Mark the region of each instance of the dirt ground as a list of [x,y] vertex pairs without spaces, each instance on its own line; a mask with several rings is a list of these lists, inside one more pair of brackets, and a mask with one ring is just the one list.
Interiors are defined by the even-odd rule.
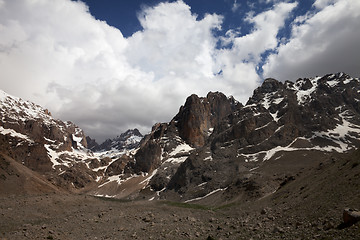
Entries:
[[347,228],[341,228],[341,214],[337,217],[333,217],[331,213],[327,214],[321,209],[307,216],[299,212],[295,215],[296,207],[292,208],[272,205],[264,207],[264,204],[268,204],[268,200],[260,200],[255,203],[250,203],[239,205],[235,204],[227,206],[212,208],[199,205],[159,201],[154,202],[113,200],[83,195],[46,194],[35,196],[18,196],[0,197],[0,239],[122,239],[360,239],[360,228],[359,223]]
[[[322,161],[314,168],[305,169],[288,177],[274,193],[252,201],[237,201],[224,205],[204,206],[205,202],[193,202],[189,204],[165,201],[127,200],[100,198],[83,194],[69,194],[59,191],[53,193],[45,192],[38,192],[31,194],[7,193],[0,194],[0,240],[27,239],[99,239],[202,239],[206,240],[235,239],[332,239],[360,239],[360,222],[350,226],[344,226],[342,218],[343,209],[348,207],[360,210],[360,150],[345,158],[333,156],[326,161]],[[21,179],[16,181],[10,181],[6,183],[18,183],[27,182],[29,175],[24,175],[23,179],[16,176],[16,170],[8,179]]]

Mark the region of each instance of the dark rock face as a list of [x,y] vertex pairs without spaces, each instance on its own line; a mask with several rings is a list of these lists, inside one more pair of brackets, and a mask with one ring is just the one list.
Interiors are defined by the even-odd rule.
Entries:
[[128,156],[126,155],[122,155],[121,157],[109,165],[106,169],[105,175],[107,176],[111,176],[118,175],[126,173],[130,173],[126,167],[130,165],[127,163],[131,162],[132,159]]
[[178,127],[180,135],[183,139],[191,144],[196,146],[200,146],[204,145],[205,141],[205,136],[207,132],[210,128],[210,107],[208,102],[205,102],[195,95],[191,95],[186,101],[185,106],[181,107],[179,113],[174,119],[174,120],[178,122]]
[[95,150],[99,148],[99,144],[95,141],[97,140],[90,138],[92,137],[86,136],[87,148],[93,151],[97,151]]
[[[156,169],[159,171],[151,180],[150,184],[153,189],[157,189],[166,185],[169,181],[169,177],[175,173],[178,164],[165,163],[170,158],[182,159],[187,157],[190,153],[186,152],[172,153],[180,145],[189,145],[195,147],[201,147],[206,143],[213,128],[218,123],[235,109],[241,105],[232,98],[227,98],[224,94],[216,92],[217,93],[209,93],[206,98],[200,98],[196,95],[192,95],[187,98],[185,105],[181,107],[178,114],[168,123],[158,123],[153,126],[151,133],[147,135],[141,140],[139,148],[135,155],[130,157],[132,159],[128,161],[125,169],[136,174],[152,172]],[[164,162],[166,166],[164,169],[158,169]]]
[[143,147],[139,149],[135,156],[136,162],[135,169],[134,169],[136,173],[145,172],[150,172],[154,170],[161,165],[161,149],[158,143],[157,143],[153,141],[148,141]]
[[181,107],[178,114],[173,119],[176,123],[176,125],[179,131],[180,137],[190,144],[196,147],[200,147],[204,145],[207,138],[209,134],[209,130],[217,124],[225,117],[231,113],[233,109],[238,105],[232,98],[228,99],[224,94],[217,92],[216,93],[210,92],[206,98],[200,98],[196,95],[192,95],[186,99],[185,105]]

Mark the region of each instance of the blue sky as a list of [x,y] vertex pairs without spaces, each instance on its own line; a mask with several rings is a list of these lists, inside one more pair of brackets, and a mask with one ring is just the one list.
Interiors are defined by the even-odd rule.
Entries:
[[13,95],[30,100],[49,109],[55,117],[65,120],[71,120],[84,129],[86,133],[100,141],[120,134],[130,128],[139,128],[142,133],[148,132],[154,123],[170,121],[188,96],[194,93],[204,97],[209,91],[220,91],[235,98],[245,104],[255,88],[261,84],[264,78],[272,77],[282,81],[317,76],[343,71],[355,77],[360,77],[360,1],[356,0],[260,0],[256,1],[224,0],[180,0],[174,1],[134,0],[130,1],[102,0],[75,1],[69,0],[0,0],[0,89]]
[[[222,24],[223,28],[220,32],[225,33],[227,30],[241,27],[244,34],[251,32],[251,25],[244,23],[244,19],[247,13],[252,11],[258,13],[270,8],[274,5],[274,1],[266,1],[222,0],[184,0],[185,3],[191,7],[192,13],[197,15],[200,19],[204,17],[205,14],[214,13],[224,16],[224,19]],[[89,10],[96,19],[104,20],[110,25],[120,29],[123,35],[127,37],[131,36],[133,33],[142,29],[138,19],[138,15],[143,7],[151,7],[165,1],[157,0],[135,0],[129,1],[107,0],[82,0],[89,6]],[[302,15],[311,9],[316,10],[312,7],[313,1],[310,0],[306,1],[299,1],[298,7],[294,11],[294,16]],[[284,26],[288,34],[290,30],[288,26]]]

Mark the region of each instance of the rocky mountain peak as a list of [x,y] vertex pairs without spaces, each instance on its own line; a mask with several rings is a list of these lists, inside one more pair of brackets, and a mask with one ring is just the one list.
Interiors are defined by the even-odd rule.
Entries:
[[139,130],[135,128],[136,129],[128,129],[127,131],[112,139],[108,139],[106,140],[101,144],[100,145],[93,141],[90,137],[87,139],[89,143],[91,143],[92,147],[91,150],[99,152],[114,150],[120,151],[133,149],[138,147],[140,142],[143,137]]
[[198,147],[203,146],[207,137],[211,132],[215,125],[225,117],[231,113],[232,111],[239,103],[233,100],[233,98],[227,98],[223,93],[217,92],[209,92],[206,97],[201,97],[201,98],[194,94],[187,98],[185,105],[181,107],[178,114],[173,119],[176,123],[180,136],[187,142],[191,145]]
[[265,79],[261,86],[254,91],[257,91],[263,93],[269,93],[274,92],[278,90],[282,87],[283,87],[283,84],[277,80],[272,78],[269,78]]

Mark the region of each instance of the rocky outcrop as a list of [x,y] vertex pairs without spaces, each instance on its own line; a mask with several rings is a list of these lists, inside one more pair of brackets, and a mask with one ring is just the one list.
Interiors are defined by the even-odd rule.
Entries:
[[181,107],[178,114],[174,117],[173,121],[175,121],[181,138],[194,147],[200,147],[204,145],[213,128],[225,117],[227,116],[236,108],[241,104],[237,102],[232,98],[227,98],[224,94],[217,92],[216,93],[210,92],[206,98],[200,98],[194,94],[187,98],[185,105]]

